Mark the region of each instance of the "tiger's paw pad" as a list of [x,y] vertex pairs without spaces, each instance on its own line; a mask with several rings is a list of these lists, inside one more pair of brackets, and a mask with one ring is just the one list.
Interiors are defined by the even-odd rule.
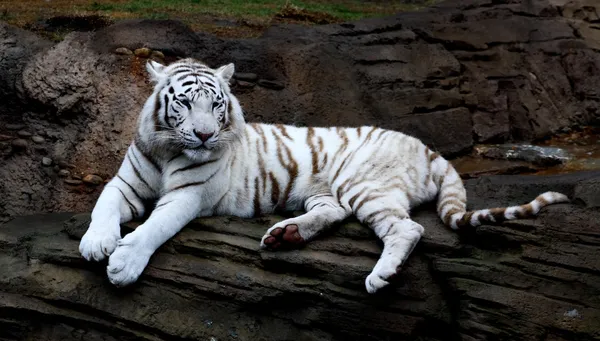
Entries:
[[269,229],[261,241],[261,248],[265,249],[272,249],[297,248],[305,243],[305,240],[300,236],[298,225],[294,224],[290,224],[283,227],[275,226]]

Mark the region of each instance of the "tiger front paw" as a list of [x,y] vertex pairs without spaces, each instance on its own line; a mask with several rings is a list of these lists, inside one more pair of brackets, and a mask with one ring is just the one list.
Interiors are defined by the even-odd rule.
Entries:
[[106,226],[99,227],[92,222],[89,228],[80,241],[79,250],[82,256],[89,261],[100,261],[111,255],[117,246],[117,242],[121,239],[119,232],[119,225],[115,228],[106,227]]
[[274,250],[277,249],[286,249],[297,248],[305,244],[305,239],[300,234],[298,224],[289,224],[285,225],[281,223],[270,228],[261,240],[261,248]]
[[147,247],[139,237],[132,232],[119,241],[115,250],[110,257],[107,269],[108,280],[114,285],[118,287],[122,287],[135,283],[147,265],[153,252]]

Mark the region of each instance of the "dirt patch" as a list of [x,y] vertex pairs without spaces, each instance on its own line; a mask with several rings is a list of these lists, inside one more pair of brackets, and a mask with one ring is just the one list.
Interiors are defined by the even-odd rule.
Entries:
[[275,20],[282,22],[286,22],[318,24],[327,24],[341,22],[342,20],[332,15],[327,13],[307,10],[301,7],[295,6],[290,3],[286,3],[286,5],[282,8],[280,12],[275,15]]
[[25,29],[35,32],[54,41],[61,41],[64,37],[67,34],[74,31],[83,32],[95,31],[111,25],[114,21],[108,17],[99,15],[76,15],[72,16],[66,15],[60,15],[44,20],[24,25]]

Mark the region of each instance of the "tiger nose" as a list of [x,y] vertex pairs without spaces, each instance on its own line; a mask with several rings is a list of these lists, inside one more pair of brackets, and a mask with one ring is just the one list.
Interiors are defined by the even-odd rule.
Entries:
[[208,139],[214,135],[214,132],[208,133],[207,134],[199,133],[198,131],[194,130],[194,134],[203,142],[206,142]]

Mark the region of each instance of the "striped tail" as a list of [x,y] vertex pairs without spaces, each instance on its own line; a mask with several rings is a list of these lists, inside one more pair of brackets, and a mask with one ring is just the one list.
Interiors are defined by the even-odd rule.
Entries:
[[466,191],[462,182],[458,174],[452,165],[447,161],[441,157],[437,157],[432,162],[433,179],[439,189],[438,195],[437,210],[438,214],[445,224],[455,230],[466,227],[474,227],[486,223],[498,223],[509,220],[529,218],[538,214],[542,207],[557,203],[569,202],[568,196],[557,192],[546,192],[537,196],[534,200],[524,205],[499,208],[494,208],[471,211],[466,211]]

